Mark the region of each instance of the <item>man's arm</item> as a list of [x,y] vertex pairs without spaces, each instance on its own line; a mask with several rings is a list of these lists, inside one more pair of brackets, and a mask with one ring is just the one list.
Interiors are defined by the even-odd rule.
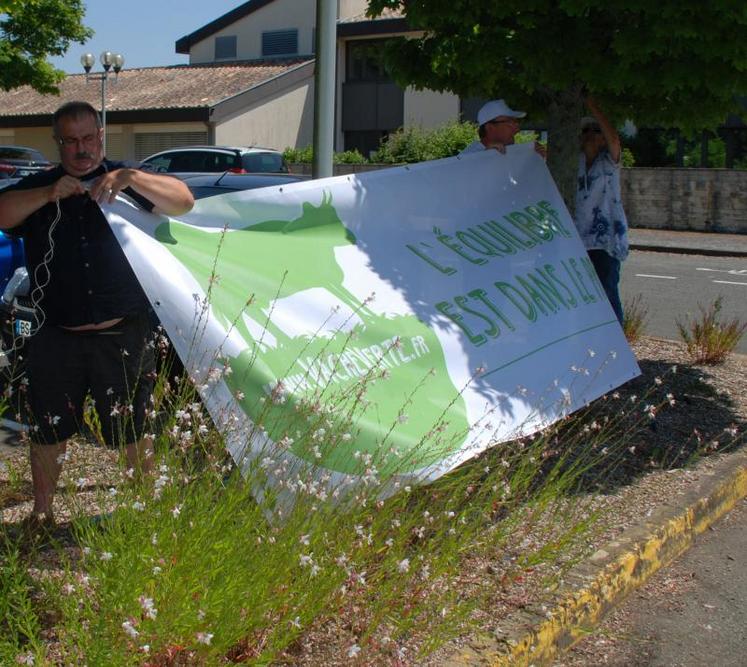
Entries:
[[618,163],[621,155],[621,144],[619,136],[616,130],[611,124],[599,107],[596,102],[591,96],[587,96],[585,102],[587,107],[599,124],[606,141],[608,151],[613,162]]
[[105,174],[96,180],[91,188],[90,193],[91,198],[101,203],[113,203],[118,193],[126,188],[130,187],[154,204],[154,212],[170,215],[180,215],[189,211],[195,203],[193,197],[187,186],[180,180],[174,177],[149,172],[132,168],[120,168]]
[[52,184],[28,189],[4,191],[0,193],[0,229],[11,229],[18,226],[29,216],[45,205],[59,199],[63,199],[76,194],[83,194],[85,191],[80,181],[72,176],[65,175]]

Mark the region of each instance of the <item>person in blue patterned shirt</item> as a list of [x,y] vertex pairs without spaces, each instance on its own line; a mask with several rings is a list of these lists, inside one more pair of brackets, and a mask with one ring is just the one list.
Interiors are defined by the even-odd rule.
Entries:
[[623,323],[623,311],[619,290],[621,264],[628,256],[628,225],[621,199],[620,172],[621,145],[619,135],[593,99],[587,96],[586,105],[592,115],[583,119],[581,125],[581,147],[578,166],[578,184],[576,196],[575,224],[618,320]]

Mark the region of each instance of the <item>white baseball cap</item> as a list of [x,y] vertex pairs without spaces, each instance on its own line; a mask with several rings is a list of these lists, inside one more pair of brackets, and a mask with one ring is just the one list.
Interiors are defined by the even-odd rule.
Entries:
[[492,100],[483,105],[478,112],[477,117],[477,123],[480,126],[493,119],[500,116],[518,118],[523,118],[526,114],[525,112],[515,111],[510,108],[502,98],[498,100]]

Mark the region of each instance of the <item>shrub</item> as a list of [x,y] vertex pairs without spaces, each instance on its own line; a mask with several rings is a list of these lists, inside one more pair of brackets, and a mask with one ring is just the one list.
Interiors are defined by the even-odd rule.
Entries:
[[372,162],[389,163],[412,163],[449,157],[455,155],[477,138],[475,123],[454,121],[430,130],[425,130],[417,126],[398,130],[389,135],[372,157]]
[[[286,162],[290,163],[305,164],[311,164],[313,161],[313,146],[309,145],[301,149],[287,147],[283,152],[283,156]],[[348,151],[338,152],[333,154],[333,163],[338,164],[363,164],[368,163],[366,159],[357,149]]]
[[722,307],[722,298],[720,295],[708,309],[698,306],[702,316],[699,320],[689,321],[685,324],[678,319],[676,323],[680,335],[686,346],[688,353],[696,363],[716,364],[723,362],[728,354],[733,351],[747,328],[747,324],[735,318],[728,322],[721,322],[718,317]]
[[632,151],[628,148],[623,148],[621,155],[621,166],[626,168],[630,168],[634,167],[635,163],[635,158]]
[[304,148],[295,148],[287,147],[283,152],[283,156],[286,162],[291,163],[311,163],[313,160],[313,145],[309,145]]
[[632,299],[625,302],[623,310],[624,311],[623,328],[624,333],[627,339],[631,344],[637,342],[643,334],[648,316],[648,308],[642,301],[642,296],[639,294]]

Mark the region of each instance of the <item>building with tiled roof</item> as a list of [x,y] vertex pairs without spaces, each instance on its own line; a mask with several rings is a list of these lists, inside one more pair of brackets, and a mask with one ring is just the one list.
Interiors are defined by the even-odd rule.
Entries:
[[[176,52],[189,54],[189,65],[121,70],[115,83],[111,76],[106,95],[107,155],[111,158],[140,159],[165,148],[196,143],[264,146],[278,148],[308,146],[312,141],[316,0],[250,0],[176,41]],[[387,76],[376,59],[382,38],[410,33],[403,15],[390,9],[375,20],[366,16],[367,0],[338,0],[336,133],[335,150],[359,149],[365,154],[377,148],[381,139],[394,129],[414,125],[430,127],[459,117],[463,110],[461,101],[454,95],[400,88]],[[69,75],[60,86],[60,96],[42,95],[27,87],[0,93],[0,142],[36,147],[53,159],[57,152],[50,135],[51,114],[62,102],[80,98],[101,107],[101,85],[82,74]]]

